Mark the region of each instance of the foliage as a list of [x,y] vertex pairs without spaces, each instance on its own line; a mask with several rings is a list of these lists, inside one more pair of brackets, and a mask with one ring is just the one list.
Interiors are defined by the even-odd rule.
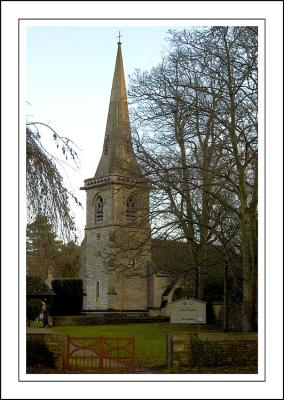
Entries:
[[[203,300],[207,302],[222,302],[224,299],[224,287],[222,279],[222,273],[214,269],[213,273],[209,273],[204,280],[204,295]],[[228,293],[227,294],[229,303],[242,303],[242,279],[241,272],[232,264],[231,268],[231,272],[227,278]]]
[[42,135],[47,132],[50,137],[50,132],[58,150],[61,150],[66,162],[70,159],[77,165],[78,159],[77,153],[74,149],[74,143],[68,138],[59,136],[50,126],[41,122],[30,122],[26,124],[26,185],[27,207],[28,220],[32,221],[37,214],[44,214],[47,218],[50,224],[57,229],[56,233],[66,240],[77,239],[76,232],[76,228],[69,204],[70,200],[74,200],[76,204],[81,205],[77,198],[64,185],[62,175],[59,169],[59,165],[63,163],[54,155],[50,154],[44,145]]
[[28,299],[27,302],[27,309],[26,307],[27,315],[27,319],[30,321],[35,321],[39,316],[43,309],[43,303],[41,300],[37,299]]
[[54,267],[55,258],[58,250],[58,246],[56,240],[56,236],[53,230],[52,226],[49,222],[47,217],[42,214],[38,214],[33,222],[27,225],[27,274],[35,276],[40,276],[45,279],[47,278],[47,273],[49,269]]
[[27,367],[31,367],[34,366],[39,365],[51,368],[55,366],[55,357],[53,352],[49,351],[48,346],[44,343],[27,341],[27,360],[26,358]]
[[83,283],[81,279],[53,279],[52,282],[52,288],[56,295],[53,299],[53,303],[50,312],[51,315],[75,315],[80,314],[82,310],[83,298]]
[[34,220],[29,224],[27,226],[27,271],[28,275],[40,276],[45,280],[48,274],[48,271],[52,272],[53,277],[67,277],[74,278],[78,277],[79,268],[80,248],[75,242],[64,243],[56,239],[56,235],[52,226],[48,219],[48,217],[42,214],[38,214]]
[[54,277],[69,278],[79,278],[80,258],[80,247],[74,242],[70,242],[65,244],[61,242],[59,242],[55,265],[54,270]]

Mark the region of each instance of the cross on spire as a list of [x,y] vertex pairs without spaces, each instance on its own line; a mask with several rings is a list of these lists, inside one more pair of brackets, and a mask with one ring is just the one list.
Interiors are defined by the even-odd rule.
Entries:
[[117,38],[119,39],[118,43],[116,44],[121,44],[120,38],[122,37],[121,32],[119,29],[119,34]]

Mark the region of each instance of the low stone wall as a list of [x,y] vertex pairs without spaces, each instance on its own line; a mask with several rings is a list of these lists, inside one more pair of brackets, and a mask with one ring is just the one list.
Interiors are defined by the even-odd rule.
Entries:
[[225,341],[197,341],[192,344],[192,364],[199,366],[205,366],[209,367],[214,366],[253,366],[257,367],[257,341],[250,341],[244,340],[242,341],[237,341],[233,342]]
[[248,366],[257,368],[258,363],[257,358],[258,354],[257,337],[252,336],[247,339],[236,339],[228,337],[226,339],[218,340],[218,335],[217,337],[205,340],[200,337],[196,332],[189,335],[173,334],[170,339],[168,337],[168,343],[172,342],[172,355],[169,353],[170,349],[170,345],[168,344],[168,367],[199,367],[238,366],[243,367]]
[[27,333],[27,338],[26,342],[27,348],[27,367],[31,367],[38,364],[44,365],[49,368],[53,369],[57,372],[62,372],[64,368],[63,363],[64,341],[65,335],[58,333],[51,333],[46,331],[48,330],[43,330],[43,332],[37,332]]
[[169,318],[160,316],[150,317],[149,318],[148,313],[128,313],[111,312],[107,313],[95,313],[82,315],[72,316],[55,316],[49,321],[50,325],[55,326],[66,326],[70,325],[74,326],[95,325],[109,324],[130,323],[136,323],[157,322],[165,322],[169,320]]
[[169,361],[168,364],[169,368],[174,367],[191,366],[192,364],[192,359],[191,361],[192,353],[191,348],[193,341],[193,339],[197,337],[196,336],[195,334],[188,335],[184,335],[178,334],[180,335],[172,335],[172,359],[169,366]]

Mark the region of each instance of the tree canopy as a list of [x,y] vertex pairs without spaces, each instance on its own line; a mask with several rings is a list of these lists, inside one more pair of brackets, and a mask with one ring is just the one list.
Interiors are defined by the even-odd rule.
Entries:
[[30,276],[36,276],[41,277],[44,281],[47,277],[49,272],[53,273],[53,277],[68,278],[77,278],[79,274],[80,254],[79,246],[72,242],[65,243],[62,241],[56,239],[56,235],[53,227],[49,222],[47,217],[42,214],[38,214],[32,223],[27,225],[27,274]]

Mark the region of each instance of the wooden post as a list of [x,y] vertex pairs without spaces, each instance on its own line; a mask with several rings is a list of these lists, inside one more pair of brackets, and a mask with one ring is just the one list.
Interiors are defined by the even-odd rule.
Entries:
[[135,352],[135,337],[132,337],[132,353],[131,362],[132,366],[131,369],[134,370],[135,368],[135,355],[136,357]]
[[103,336],[99,336],[98,338],[99,346],[99,370],[103,370],[103,359],[104,355],[103,352],[104,338]]
[[68,362],[69,344],[69,336],[65,336],[64,334],[63,343],[63,371],[66,371],[68,368]]
[[167,336],[167,367],[168,369],[173,367],[173,335],[169,334]]

